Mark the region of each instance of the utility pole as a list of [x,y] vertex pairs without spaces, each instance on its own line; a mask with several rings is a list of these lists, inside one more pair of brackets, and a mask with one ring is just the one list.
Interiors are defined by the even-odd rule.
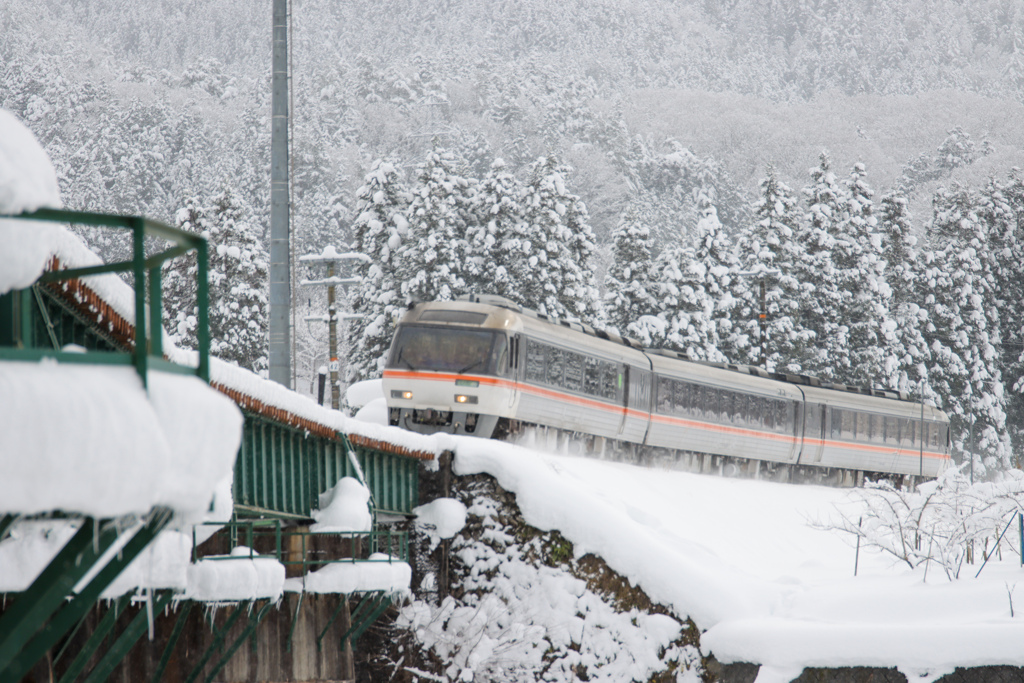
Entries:
[[[300,263],[325,263],[327,267],[327,278],[322,280],[303,280],[300,284],[304,286],[327,286],[328,297],[329,353],[329,365],[332,409],[340,409],[340,390],[339,383],[340,361],[338,355],[338,344],[337,323],[339,315],[336,309],[336,287],[358,283],[362,279],[356,276],[342,278],[336,275],[336,264],[342,261],[370,261],[369,257],[362,253],[350,252],[340,253],[332,246],[327,246],[320,255],[306,255],[299,258]],[[342,314],[341,318],[348,319],[362,317],[354,314]],[[323,319],[313,316],[306,320]]]
[[288,50],[288,0],[273,0],[272,87],[271,188],[270,246],[269,379],[291,388],[290,306],[291,302],[290,255],[289,127]]

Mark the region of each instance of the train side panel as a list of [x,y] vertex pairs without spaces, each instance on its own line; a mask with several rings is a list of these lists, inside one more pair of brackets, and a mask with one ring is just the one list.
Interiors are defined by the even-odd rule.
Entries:
[[930,406],[910,402],[818,388],[808,387],[805,391],[808,409],[821,411],[823,421],[820,433],[807,438],[809,456],[800,463],[816,466],[929,477],[937,477],[950,463],[948,443],[948,421],[943,413]]
[[802,428],[801,393],[794,387],[757,377],[656,355],[651,355],[656,378],[654,410],[646,443],[651,446],[788,463],[795,462],[800,452]]

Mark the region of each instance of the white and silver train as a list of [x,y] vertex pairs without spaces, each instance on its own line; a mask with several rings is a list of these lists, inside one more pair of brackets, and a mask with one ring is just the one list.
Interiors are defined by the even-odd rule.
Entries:
[[471,295],[459,300],[416,304],[404,315],[396,330],[383,379],[390,423],[421,433],[447,432],[485,437],[530,434],[549,439],[574,437],[596,452],[702,471],[714,471],[788,479],[797,476],[832,483],[858,484],[864,477],[935,478],[950,462],[949,420],[943,412],[894,392],[825,383],[813,377],[770,373],[756,367],[692,362],[676,352],[643,348],[636,342],[577,323],[545,317],[499,296]]

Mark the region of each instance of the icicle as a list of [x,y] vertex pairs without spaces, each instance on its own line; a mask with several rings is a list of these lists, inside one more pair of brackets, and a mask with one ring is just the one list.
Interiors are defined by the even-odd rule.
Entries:
[[153,600],[153,588],[146,588],[146,607],[148,627],[148,636],[151,643],[154,639],[154,623]]

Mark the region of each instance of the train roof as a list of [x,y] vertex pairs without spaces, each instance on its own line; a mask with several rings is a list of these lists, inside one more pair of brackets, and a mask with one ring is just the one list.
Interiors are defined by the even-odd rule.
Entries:
[[916,402],[910,395],[904,392],[825,381],[815,376],[791,373],[770,372],[760,367],[748,365],[694,360],[683,353],[667,349],[645,347],[637,340],[593,327],[578,321],[565,320],[545,315],[516,303],[502,296],[485,294],[468,294],[459,297],[457,300],[494,306],[511,310],[515,312],[578,331],[599,338],[621,344],[647,353],[715,368],[792,384],[911,402]]

